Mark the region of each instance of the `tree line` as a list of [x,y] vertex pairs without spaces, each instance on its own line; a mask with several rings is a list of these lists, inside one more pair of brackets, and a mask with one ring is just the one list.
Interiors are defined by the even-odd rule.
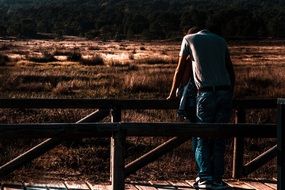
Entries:
[[59,36],[64,35],[73,35],[91,38],[124,39],[131,39],[135,38],[146,39],[161,39],[180,38],[186,32],[188,28],[194,25],[205,26],[218,33],[226,37],[245,37],[249,38],[266,37],[280,38],[285,37],[285,3],[281,0],[177,0],[145,0],[141,1],[135,0],[0,0],[0,36],[11,35],[25,37],[29,37],[34,36],[40,33],[52,33]]

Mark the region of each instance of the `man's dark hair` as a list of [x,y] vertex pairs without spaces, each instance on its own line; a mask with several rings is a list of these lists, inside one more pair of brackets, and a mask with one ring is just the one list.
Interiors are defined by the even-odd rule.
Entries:
[[194,26],[190,28],[187,32],[187,34],[193,34],[198,32],[202,29],[198,28],[200,27]]

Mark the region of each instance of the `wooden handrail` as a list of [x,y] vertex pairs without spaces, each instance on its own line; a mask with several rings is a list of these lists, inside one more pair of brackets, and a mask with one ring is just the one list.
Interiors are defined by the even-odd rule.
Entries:
[[149,136],[172,137],[174,136],[187,137],[197,136],[202,137],[253,137],[272,138],[276,137],[276,124],[223,124],[205,123],[201,124],[191,123],[166,123],[162,122],[158,123],[122,123],[79,123],[78,124],[72,123],[54,123],[32,124],[0,124],[0,138],[41,138],[59,136],[62,138],[74,138],[111,136],[115,133],[121,130],[128,136]]
[[[115,107],[122,109],[177,109],[178,101],[176,100],[160,100],[156,99],[148,100],[129,100],[107,99],[0,99],[0,108],[51,108],[49,109],[56,108],[60,108],[64,109],[71,108],[78,108],[82,109],[95,108],[111,109]],[[247,109],[253,108],[257,109],[264,108],[276,108],[277,104],[277,99],[271,98],[267,99],[240,99],[234,100],[233,104],[234,108]]]

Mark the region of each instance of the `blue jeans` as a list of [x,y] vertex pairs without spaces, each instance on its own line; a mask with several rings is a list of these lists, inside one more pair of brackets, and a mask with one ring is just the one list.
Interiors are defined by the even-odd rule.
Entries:
[[[196,147],[194,147],[195,156],[195,160],[198,167],[198,175],[201,179],[210,180],[221,180],[223,176],[224,172],[224,163],[225,143],[225,139],[215,138],[204,138],[196,137]],[[232,108],[232,91],[215,91],[213,92],[198,92],[197,97],[197,118],[199,123],[225,123],[229,122],[231,116]]]

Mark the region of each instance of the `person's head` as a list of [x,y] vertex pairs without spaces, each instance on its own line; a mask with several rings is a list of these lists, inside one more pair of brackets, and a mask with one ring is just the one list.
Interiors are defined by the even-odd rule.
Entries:
[[202,29],[198,28],[200,27],[194,26],[190,28],[187,32],[187,34],[193,34],[198,32]]

